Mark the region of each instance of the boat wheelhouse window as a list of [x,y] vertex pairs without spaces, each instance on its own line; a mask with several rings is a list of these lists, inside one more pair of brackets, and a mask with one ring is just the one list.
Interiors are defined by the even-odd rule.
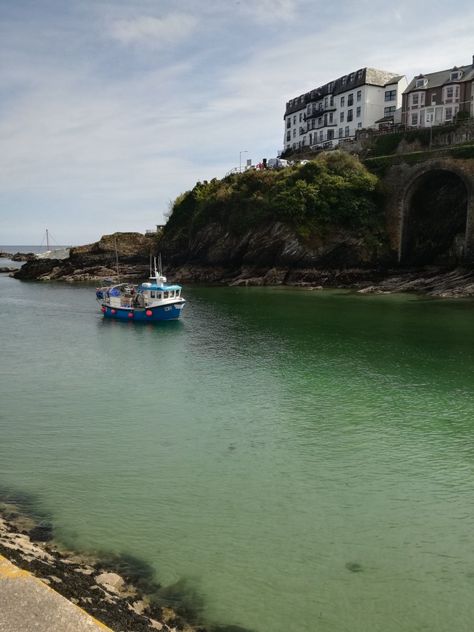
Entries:
[[164,297],[165,299],[168,298],[169,294],[168,291],[165,291],[164,293]]
[[170,291],[170,298],[173,298],[175,296],[175,292],[174,291]]
[[158,292],[157,295],[157,299],[161,300],[162,299],[162,295],[161,292]]
[[150,294],[151,298],[155,298],[155,291],[150,291]]

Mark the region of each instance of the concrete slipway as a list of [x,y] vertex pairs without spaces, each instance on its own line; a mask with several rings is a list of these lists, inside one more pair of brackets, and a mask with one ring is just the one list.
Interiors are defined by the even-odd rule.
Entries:
[[113,632],[109,628],[95,619],[52,589],[45,583],[28,572],[17,567],[0,555],[0,632]]

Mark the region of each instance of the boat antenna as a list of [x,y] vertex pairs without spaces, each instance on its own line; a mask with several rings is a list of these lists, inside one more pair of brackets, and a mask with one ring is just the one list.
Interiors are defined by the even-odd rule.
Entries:
[[117,282],[119,282],[119,263],[118,256],[117,239],[116,235],[114,236],[115,242],[115,250],[116,264],[117,278]]
[[162,261],[161,252],[160,252],[158,257],[159,265],[159,272],[160,276],[163,276],[162,267]]
[[51,250],[50,249],[49,242],[49,232],[47,228],[46,229],[46,243],[47,251]]

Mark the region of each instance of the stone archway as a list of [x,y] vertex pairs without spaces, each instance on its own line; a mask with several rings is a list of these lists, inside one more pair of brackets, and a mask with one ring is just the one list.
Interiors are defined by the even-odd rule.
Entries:
[[393,164],[383,177],[383,185],[386,196],[386,212],[387,230],[394,257],[402,265],[430,265],[451,266],[460,263],[474,264],[474,159],[457,159],[449,157],[432,158],[412,165],[407,164],[401,156],[400,162]]
[[418,175],[406,186],[403,208],[403,223],[400,242],[400,263],[407,265],[438,265],[449,266],[461,264],[466,259],[466,246],[468,218],[469,189],[463,176],[450,169],[437,167],[429,169]]

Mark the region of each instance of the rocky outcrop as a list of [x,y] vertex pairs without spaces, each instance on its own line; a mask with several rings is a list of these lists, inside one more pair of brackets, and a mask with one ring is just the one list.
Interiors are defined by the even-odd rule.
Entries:
[[30,252],[31,253],[23,253],[17,252],[10,257],[12,261],[19,262],[25,262],[30,261],[35,259],[35,254]]
[[12,261],[20,262],[24,261],[28,261],[35,258],[35,254],[33,253],[22,253],[18,252],[14,254],[7,252],[0,252],[0,258],[8,259]]
[[70,248],[69,258],[60,260],[56,259],[36,259],[28,261],[23,267],[14,274],[15,278],[23,280],[40,280],[44,281],[57,280],[72,282],[99,282],[107,278],[116,278],[117,272],[116,262],[118,257],[120,279],[130,280],[147,276],[149,269],[149,261],[150,255],[155,253],[156,246],[154,238],[145,236],[139,233],[118,233],[104,236],[97,242],[83,246]]

